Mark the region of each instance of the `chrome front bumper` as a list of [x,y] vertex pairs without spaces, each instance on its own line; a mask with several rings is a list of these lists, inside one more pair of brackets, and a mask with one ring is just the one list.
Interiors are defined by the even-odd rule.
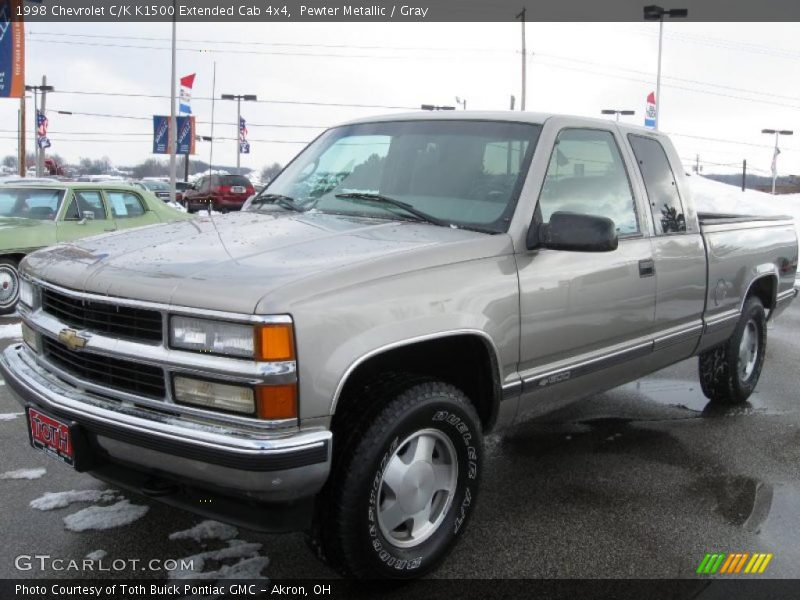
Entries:
[[107,468],[109,464],[228,495],[266,502],[285,502],[312,497],[320,490],[328,476],[331,462],[331,431],[321,429],[284,432],[273,430],[244,430],[233,425],[208,424],[132,403],[109,398],[87,391],[55,376],[38,363],[34,354],[23,344],[9,346],[0,356],[0,373],[23,406],[35,406],[52,415],[78,424],[86,433],[92,450]]

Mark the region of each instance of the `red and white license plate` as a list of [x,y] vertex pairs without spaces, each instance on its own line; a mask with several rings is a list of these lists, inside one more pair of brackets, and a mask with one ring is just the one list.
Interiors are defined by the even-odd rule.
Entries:
[[75,467],[75,454],[70,427],[68,424],[44,414],[34,408],[28,408],[27,412],[32,446],[70,465]]
[[232,186],[231,188],[231,192],[235,194],[241,194],[246,192],[246,188],[242,186]]

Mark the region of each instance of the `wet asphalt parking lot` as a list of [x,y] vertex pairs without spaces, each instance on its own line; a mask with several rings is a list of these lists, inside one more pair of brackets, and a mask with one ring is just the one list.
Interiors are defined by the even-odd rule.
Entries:
[[[798,369],[800,362],[800,303],[795,302],[769,330],[768,356],[758,388],[747,407],[728,410],[710,410],[699,387],[694,359],[487,439],[487,461],[479,504],[466,534],[434,577],[543,578],[692,578],[705,552],[773,552],[767,573],[774,578],[800,578],[800,476],[800,417]],[[33,554],[79,559],[96,550],[106,551],[106,559],[177,559],[239,544],[219,539],[169,539],[169,534],[195,526],[202,518],[132,495],[122,494],[134,505],[149,507],[145,515],[127,525],[101,530],[69,531],[63,518],[91,506],[105,506],[110,502],[80,502],[46,512],[32,508],[29,503],[49,492],[104,489],[105,485],[29,448],[22,409],[0,382],[0,472],[46,468],[46,474],[34,479],[0,479],[0,578],[58,577],[68,574],[50,569],[16,570],[15,556]],[[305,547],[302,534],[264,535],[241,529],[234,539],[256,544],[244,557],[269,559],[247,563],[269,578],[331,577],[335,574],[316,561]],[[0,349],[14,342],[17,318],[0,316]],[[81,577],[164,577],[141,568],[112,573],[81,573]],[[241,563],[241,556],[222,560],[206,557],[204,572]]]

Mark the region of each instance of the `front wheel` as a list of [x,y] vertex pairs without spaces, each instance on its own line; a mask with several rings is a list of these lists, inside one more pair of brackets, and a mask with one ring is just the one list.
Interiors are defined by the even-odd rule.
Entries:
[[20,285],[19,281],[18,264],[16,260],[8,258],[0,258],[0,315],[12,314],[16,309],[19,297],[19,289]]
[[380,402],[382,407],[339,440],[330,480],[320,499],[310,542],[317,551],[344,574],[364,579],[411,579],[429,572],[441,562],[464,529],[476,503],[483,456],[481,426],[473,406],[461,391],[447,383],[407,378],[390,386],[373,388],[370,392],[372,403]]
[[749,297],[746,302],[739,321],[733,333],[726,343],[702,353],[699,358],[699,371],[702,390],[712,403],[726,405],[743,404],[753,392],[761,374],[766,353],[767,336],[766,315],[762,302],[757,297]]

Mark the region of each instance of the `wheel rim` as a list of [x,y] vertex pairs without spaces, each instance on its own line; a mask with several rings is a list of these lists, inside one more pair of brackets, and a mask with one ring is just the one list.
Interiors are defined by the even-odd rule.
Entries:
[[437,530],[446,515],[456,491],[458,475],[458,461],[454,445],[448,437],[438,430],[426,429],[412,434],[399,445],[387,463],[381,478],[379,489],[377,518],[380,529],[387,541],[396,546],[406,548],[421,544]]
[[0,265],[0,307],[4,308],[13,304],[17,299],[19,291],[19,279],[16,269],[9,265]]
[[759,349],[759,339],[760,335],[758,327],[754,319],[750,319],[745,326],[740,343],[738,357],[738,368],[740,377],[742,381],[748,380],[753,373],[758,359]]

